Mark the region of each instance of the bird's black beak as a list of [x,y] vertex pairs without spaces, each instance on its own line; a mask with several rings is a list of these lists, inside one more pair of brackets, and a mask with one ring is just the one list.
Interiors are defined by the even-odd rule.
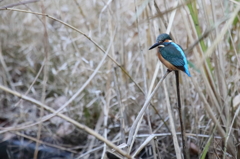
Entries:
[[149,48],[149,50],[150,50],[160,45],[162,43],[157,43],[159,42],[156,43]]

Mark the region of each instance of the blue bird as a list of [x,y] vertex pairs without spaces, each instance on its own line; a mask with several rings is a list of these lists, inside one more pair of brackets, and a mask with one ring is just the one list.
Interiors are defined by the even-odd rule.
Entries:
[[186,57],[184,52],[180,45],[177,44],[173,42],[172,41],[171,37],[168,34],[164,33],[158,36],[155,44],[150,47],[149,50],[154,49],[152,48],[158,47],[158,50],[157,55],[159,59],[168,69],[172,71],[175,70],[180,70],[184,72],[190,77],[191,77],[190,73],[188,69],[188,65]]

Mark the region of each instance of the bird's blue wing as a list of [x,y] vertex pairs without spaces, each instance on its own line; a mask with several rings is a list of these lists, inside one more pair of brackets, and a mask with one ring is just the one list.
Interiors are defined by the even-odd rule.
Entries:
[[191,77],[190,73],[188,69],[187,60],[184,52],[182,48],[178,45],[172,42],[165,42],[161,44],[165,46],[164,47],[160,47],[160,52],[163,58],[168,61],[173,65],[179,69],[183,71],[190,77]]
[[184,66],[186,64],[184,59],[185,57],[184,53],[181,47],[180,48],[177,44],[170,42],[165,42],[162,44],[166,47],[161,47],[160,50],[160,52],[163,58],[170,62],[172,65],[177,66]]

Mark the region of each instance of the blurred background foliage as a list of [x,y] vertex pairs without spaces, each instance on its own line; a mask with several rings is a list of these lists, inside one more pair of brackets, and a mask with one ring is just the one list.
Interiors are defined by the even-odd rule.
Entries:
[[[104,56],[104,52],[99,49],[91,40],[108,52],[114,61],[107,57],[98,71],[81,93],[64,109],[63,113],[78,122],[91,128],[117,145],[124,143],[121,135],[128,135],[130,127],[138,114],[146,98],[158,61],[155,51],[147,51],[154,42],[158,34],[166,32],[169,22],[173,18],[170,34],[176,43],[182,46],[189,61],[191,79],[181,72],[181,97],[184,108],[184,118],[188,140],[192,158],[204,157],[205,153],[208,158],[226,157],[233,158],[240,155],[239,139],[240,127],[238,114],[240,102],[240,25],[239,8],[240,2],[236,0],[196,0],[184,1],[124,0],[120,1],[104,0],[99,1],[93,0],[88,1],[80,0],[32,0],[27,1],[19,0],[1,0],[0,5],[0,59],[0,84],[13,90],[42,102],[56,110],[69,100],[84,84],[91,76]],[[34,123],[50,113],[32,104],[1,90],[0,97],[0,141],[20,141],[33,143],[33,150],[17,149],[14,154],[12,149],[6,148],[11,158],[23,158],[18,155],[24,152],[26,158],[44,158],[44,153],[37,153],[35,143],[41,141],[53,144],[47,146],[57,148],[64,157],[83,158],[107,158],[101,153],[105,151],[103,143],[94,138],[83,130],[79,129],[59,117],[54,117],[40,124],[34,124],[28,127],[29,122]],[[167,126],[169,117],[166,104],[166,96],[161,85],[151,102],[157,110],[157,113],[150,106],[143,118],[133,150],[137,149],[149,134],[161,134],[154,141],[156,146],[154,151],[158,156],[149,154],[147,150],[153,148],[151,143],[137,155],[143,158],[176,158],[171,135]],[[176,131],[180,132],[174,76],[172,72],[165,80],[169,98],[175,120]],[[225,137],[230,134],[229,143],[236,153],[225,149]],[[7,10],[3,8],[11,8],[41,13],[45,16],[12,10]],[[80,30],[84,35],[56,20],[54,18],[64,22]],[[165,67],[158,72],[157,81],[162,77],[166,69]],[[132,79],[129,78],[121,68],[125,69]],[[176,15],[171,17],[173,10],[176,10]],[[135,83],[139,85],[143,92],[137,87]],[[19,125],[21,125],[19,129],[14,129]],[[107,135],[104,133],[107,127]],[[125,126],[121,125],[124,120]],[[164,125],[162,119],[166,121]],[[229,126],[233,122],[233,127]],[[222,153],[226,151],[230,153]]]

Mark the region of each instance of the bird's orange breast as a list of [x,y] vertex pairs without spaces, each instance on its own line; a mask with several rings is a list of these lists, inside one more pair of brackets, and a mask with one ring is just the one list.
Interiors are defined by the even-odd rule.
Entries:
[[178,69],[173,65],[169,62],[163,58],[160,52],[157,52],[157,55],[160,61],[170,70],[180,70]]

